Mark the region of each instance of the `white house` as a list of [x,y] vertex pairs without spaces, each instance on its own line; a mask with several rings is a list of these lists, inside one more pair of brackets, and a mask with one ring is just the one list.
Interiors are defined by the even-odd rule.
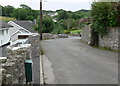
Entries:
[[20,20],[16,20],[14,21],[10,21],[7,23],[13,26],[13,30],[12,28],[10,31],[11,40],[12,42],[18,40],[18,34],[28,34],[32,35],[33,34],[37,34],[34,30],[34,23],[33,22],[28,20],[24,21]]
[[4,45],[8,43],[9,43],[10,39],[10,28],[12,31],[12,26],[10,25],[6,22],[2,20],[0,20],[0,46]]

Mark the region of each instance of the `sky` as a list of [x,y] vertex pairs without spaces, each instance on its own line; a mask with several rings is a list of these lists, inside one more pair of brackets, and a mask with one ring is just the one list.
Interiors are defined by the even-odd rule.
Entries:
[[[60,9],[68,10],[75,11],[82,9],[91,9],[91,6],[92,0],[42,0],[43,2],[43,10],[53,10],[54,11]],[[18,8],[20,4],[25,4],[31,7],[32,9],[39,10],[40,5],[39,4],[40,0],[0,0],[0,5],[4,6],[8,5],[15,6],[13,7]]]

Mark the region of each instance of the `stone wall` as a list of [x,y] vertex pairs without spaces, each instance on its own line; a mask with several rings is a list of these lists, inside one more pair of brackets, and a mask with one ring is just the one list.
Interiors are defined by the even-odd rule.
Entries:
[[29,51],[30,53],[30,47],[17,47],[14,45],[10,46],[7,47],[7,52],[8,56],[6,60],[7,61],[5,61],[1,63],[2,67],[1,71],[2,77],[2,85],[9,84],[12,86],[14,84],[26,84],[25,69],[24,63],[25,59],[31,59],[29,58],[28,58],[30,54]]
[[48,33],[43,33],[42,35],[43,39],[53,39],[57,38],[57,35]]
[[108,34],[103,37],[103,38],[99,36],[99,47],[104,47],[114,50],[118,50],[118,44],[119,38],[118,40],[119,30],[120,28],[116,27],[117,28],[108,28]]
[[[119,41],[119,36],[118,38],[120,31],[120,26],[119,28],[117,27],[113,28],[113,27],[106,29],[108,30],[108,34],[104,36],[103,37],[99,36],[99,47],[102,47],[107,48],[113,50],[118,50],[118,49],[119,45],[118,47],[119,43],[118,45]],[[82,41],[87,42],[89,45],[91,38],[91,30],[90,25],[88,25],[82,28],[82,30],[81,37]]]
[[86,26],[82,28],[81,37],[82,41],[89,43],[91,39],[91,30],[90,25],[86,25]]

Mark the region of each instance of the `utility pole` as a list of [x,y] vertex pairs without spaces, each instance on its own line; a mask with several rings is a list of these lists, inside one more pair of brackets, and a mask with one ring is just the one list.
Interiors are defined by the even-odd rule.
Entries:
[[40,40],[42,40],[42,0],[40,0]]

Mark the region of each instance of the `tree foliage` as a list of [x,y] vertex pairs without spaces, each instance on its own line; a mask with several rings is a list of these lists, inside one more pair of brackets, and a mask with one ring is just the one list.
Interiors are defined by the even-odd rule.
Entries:
[[21,3],[20,8],[14,8],[14,7],[9,5],[5,6],[0,6],[1,9],[2,7],[1,11],[2,9],[2,13],[1,16],[12,17],[13,17],[19,20],[32,20],[32,22],[34,18],[35,20],[39,14],[39,11],[31,9],[30,7],[24,4],[22,4]]
[[[43,33],[48,33],[52,32],[55,26],[55,24],[52,18],[48,16],[44,16],[42,20],[42,27],[43,31],[42,29]],[[39,31],[40,26],[40,18],[38,16],[37,21],[37,27],[38,33],[40,30]]]
[[69,17],[68,13],[64,10],[60,11],[58,13],[58,20],[64,19],[68,19]]
[[8,5],[4,7],[2,5],[2,15],[4,16],[11,17],[12,12],[13,14],[14,8],[15,7]]
[[92,3],[92,14],[93,20],[92,29],[93,29],[98,32],[100,32],[98,33],[102,36],[106,34],[107,34],[107,27],[114,27],[118,26],[117,21],[118,9],[117,11],[118,3],[116,2],[96,2]]

